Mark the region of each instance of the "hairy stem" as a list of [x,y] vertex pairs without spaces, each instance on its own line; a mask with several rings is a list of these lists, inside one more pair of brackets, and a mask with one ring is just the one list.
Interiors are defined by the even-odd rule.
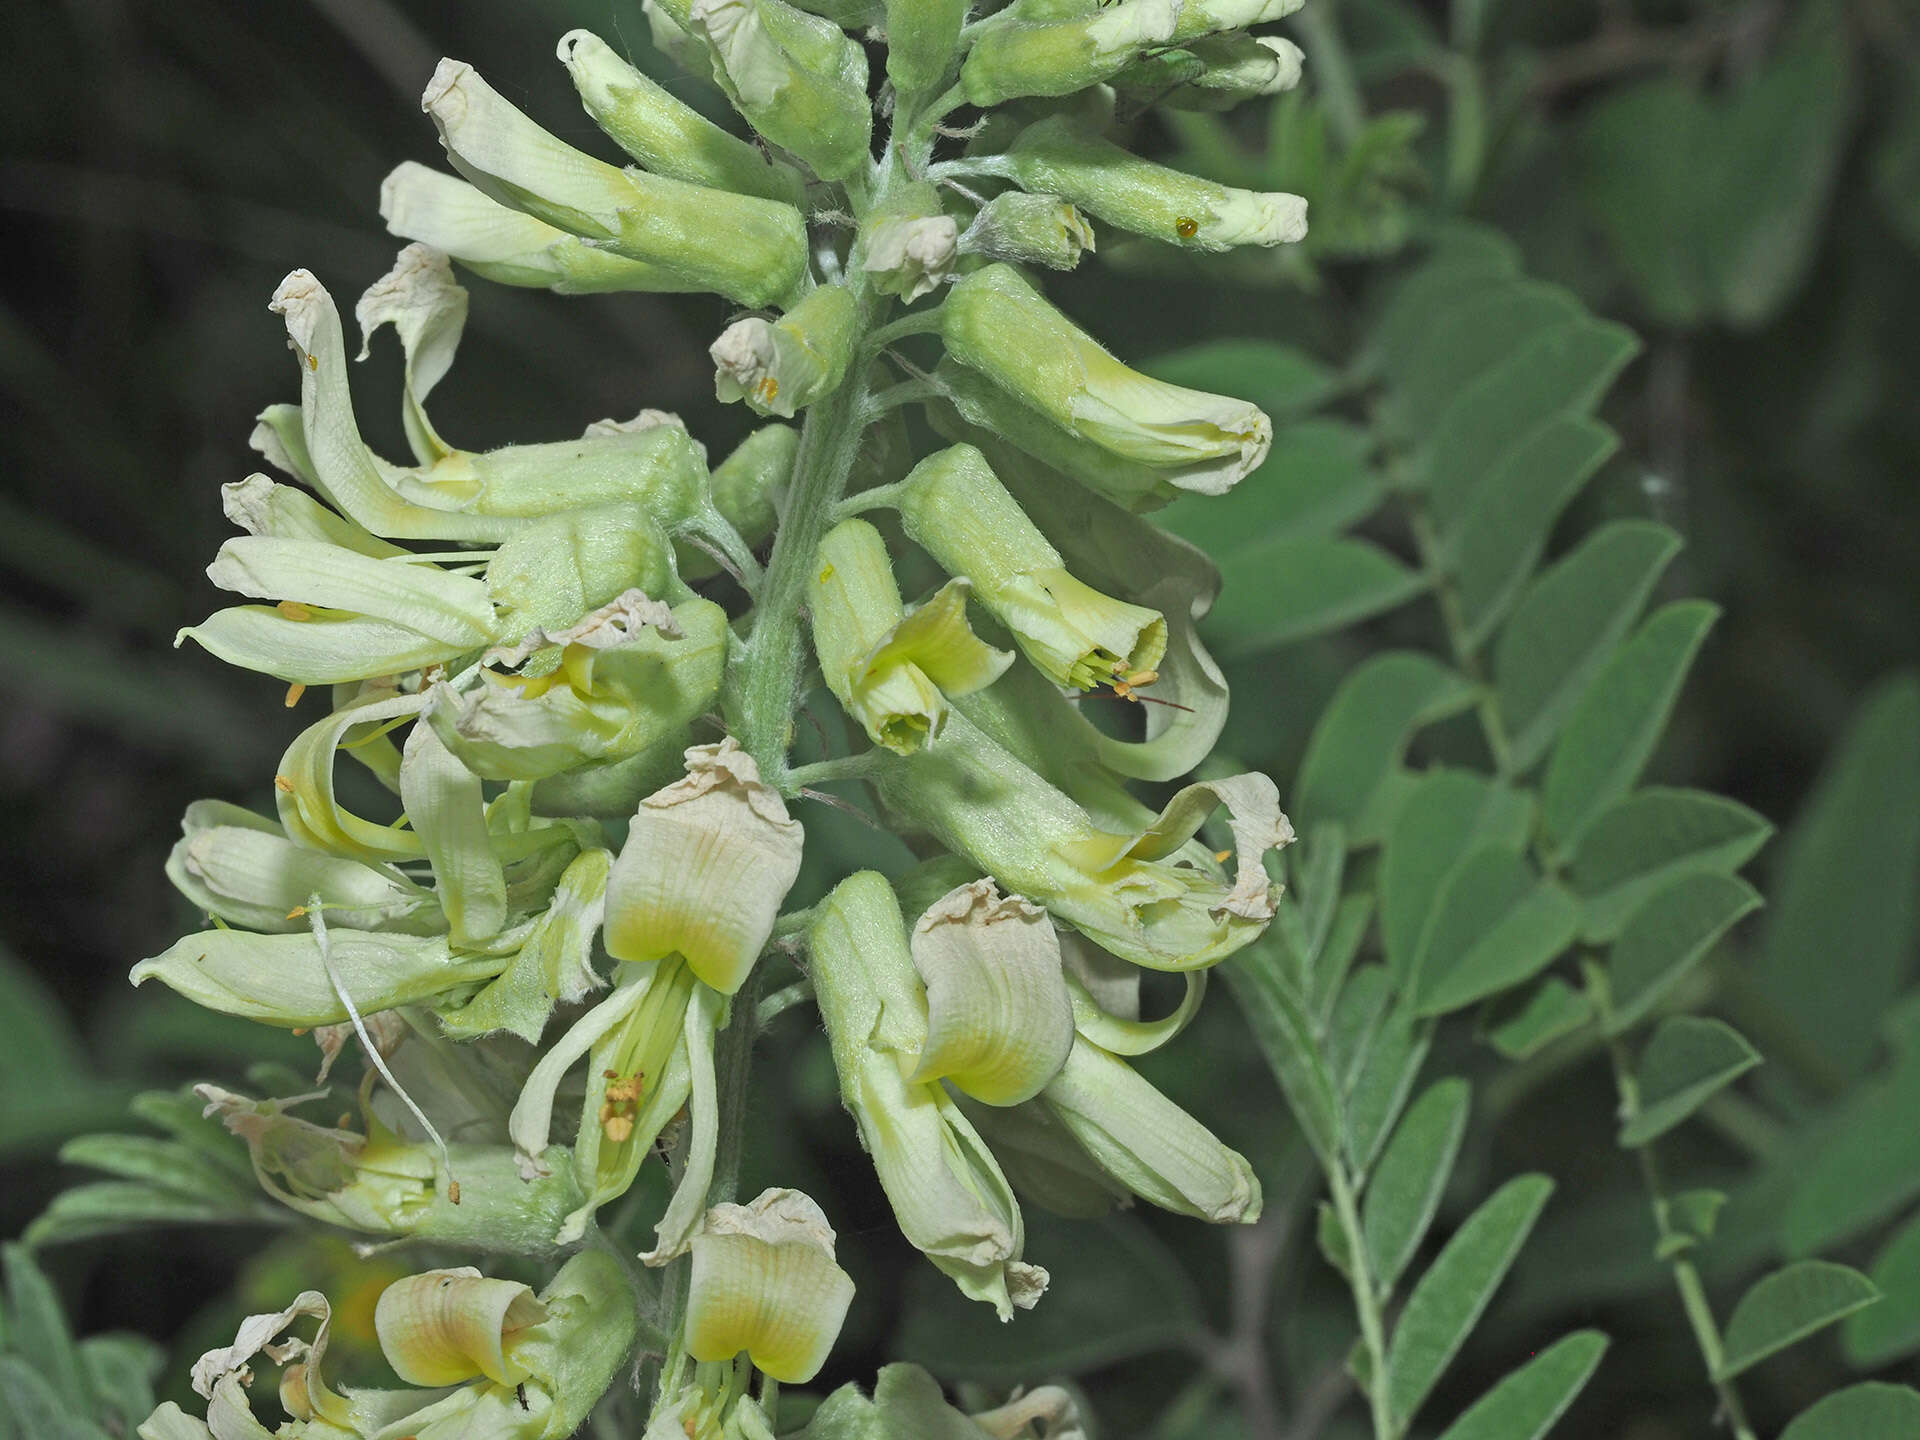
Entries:
[[1347,1241],[1348,1277],[1368,1361],[1367,1396],[1376,1440],[1394,1440],[1396,1430],[1389,1395],[1383,1315],[1366,1253],[1354,1186],[1344,1163],[1335,1157],[1328,1169],[1329,1193]]

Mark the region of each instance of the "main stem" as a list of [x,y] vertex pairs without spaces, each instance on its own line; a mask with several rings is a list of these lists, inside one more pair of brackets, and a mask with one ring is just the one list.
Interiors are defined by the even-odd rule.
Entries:
[[1393,1440],[1397,1433],[1388,1386],[1387,1357],[1383,1318],[1378,1294],[1371,1275],[1354,1188],[1344,1162],[1335,1154],[1326,1169],[1330,1195],[1347,1242],[1348,1276],[1363,1341],[1368,1355],[1367,1394],[1376,1440]]

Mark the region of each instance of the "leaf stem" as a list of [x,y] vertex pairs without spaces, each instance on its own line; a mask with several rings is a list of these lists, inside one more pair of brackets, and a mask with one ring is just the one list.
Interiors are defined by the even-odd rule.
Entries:
[[1309,57],[1310,73],[1314,76],[1332,128],[1345,146],[1350,148],[1359,137],[1366,124],[1365,109],[1349,54],[1332,12],[1327,5],[1308,5],[1292,18],[1300,28]]
[[1366,1253],[1354,1188],[1345,1163],[1334,1156],[1326,1168],[1330,1195],[1347,1242],[1348,1276],[1368,1361],[1367,1394],[1376,1440],[1396,1440],[1397,1433],[1388,1389],[1387,1354],[1382,1311]]

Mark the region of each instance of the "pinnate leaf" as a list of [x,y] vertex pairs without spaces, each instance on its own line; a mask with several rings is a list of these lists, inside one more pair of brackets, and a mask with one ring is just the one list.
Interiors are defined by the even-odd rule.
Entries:
[[1652,896],[1686,875],[1701,873],[1729,875],[1755,854],[1773,832],[1767,820],[1737,802],[1701,791],[1646,786],[1602,813],[1585,834],[1570,863],[1569,882],[1583,904],[1582,939],[1595,944],[1616,939],[1627,920]]
[[1646,1144],[1683,1122],[1707,1100],[1759,1063],[1761,1058],[1738,1032],[1716,1019],[1676,1015],[1663,1021],[1641,1054],[1636,1069],[1639,1092],[1638,1110],[1620,1129],[1619,1144],[1631,1148]]
[[1639,1022],[1710,950],[1740,918],[1761,906],[1760,895],[1739,878],[1709,872],[1684,876],[1644,904],[1627,923],[1609,955],[1608,970],[1612,1004],[1607,1033],[1620,1034]]
[[1471,1091],[1465,1081],[1450,1078],[1434,1083],[1410,1106],[1386,1147],[1368,1183],[1362,1209],[1362,1227],[1375,1281],[1383,1292],[1389,1292],[1417,1250],[1438,1207],[1465,1132]]
[[1863,1382],[1826,1396],[1795,1418],[1781,1434],[1780,1440],[1907,1440],[1920,1432],[1920,1393],[1908,1387],[1880,1382]]
[[1443,1432],[1439,1440],[1535,1440],[1545,1435],[1571,1404],[1596,1369],[1608,1345],[1607,1337],[1596,1331],[1583,1331],[1568,1335],[1501,1380]]

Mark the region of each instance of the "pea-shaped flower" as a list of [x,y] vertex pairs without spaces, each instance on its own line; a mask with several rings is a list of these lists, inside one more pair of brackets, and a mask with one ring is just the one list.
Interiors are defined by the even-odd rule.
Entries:
[[1054,1078],[1075,1041],[1072,1002],[1063,976],[1060,945],[1046,912],[1015,896],[1002,895],[991,879],[980,879],[954,889],[923,913],[914,926],[910,943],[914,966],[927,990],[928,1034],[910,1081],[923,1082],[944,1078],[967,1095],[991,1105],[1008,1106],[1030,1099]]
[[915,973],[898,904],[885,879],[874,872],[860,872],[844,881],[816,908],[810,932],[810,965],[843,1096],[905,1237],[971,1298],[990,1302],[1003,1320],[1037,1302],[1047,1283],[1046,1271],[1021,1259],[1025,1232],[1016,1201],[994,1157],[943,1086],[905,1078],[927,1043],[925,1004]]
[[710,1208],[690,1242],[691,1272],[684,1331],[688,1353],[697,1361],[730,1361],[744,1350],[755,1367],[780,1383],[805,1384],[819,1372],[836,1340],[855,1291],[853,1281],[835,1262],[834,1233],[818,1205],[803,1193],[787,1189],[768,1189],[748,1205],[724,1204]]
[[[1169,488],[1208,494],[1224,493],[1265,459],[1271,444],[1271,421],[1256,405],[1155,380],[1127,367],[1055,309],[1025,277],[1011,266],[997,263],[956,282],[942,310],[942,334],[950,356],[1062,430],[1126,461],[1152,467]],[[1080,197],[1061,190],[1078,205]]]
[[910,303],[950,280],[957,264],[959,233],[957,222],[942,211],[937,192],[930,187],[909,186],[907,201],[876,214],[866,225],[860,241],[861,265],[879,293],[895,295]]
[[937,738],[948,711],[947,699],[992,684],[1012,661],[1012,654],[984,645],[968,628],[965,613],[969,582],[953,580],[909,615],[902,605],[884,540],[868,522],[850,518],[823,538],[808,583],[808,608],[822,674],[830,690],[876,744],[904,755]]
[[900,485],[895,497],[907,534],[952,574],[970,579],[976,600],[1006,626],[1027,658],[1056,684],[1083,690],[1152,672],[1165,652],[1167,626],[1160,613],[1112,598],[1084,584],[1067,571],[1063,559],[1011,497],[976,448],[965,444],[949,447],[920,462]]
[[627,592],[562,629],[530,631],[516,646],[490,654],[495,664],[524,665],[531,656],[559,651],[558,663],[541,675],[484,667],[458,689],[442,686],[432,691],[426,717],[449,747],[477,774],[498,780],[536,780],[578,767],[608,765],[656,748],[683,747],[690,723],[709,708],[720,687],[728,641],[727,620],[719,605],[702,599],[691,599],[672,609],[636,590]]
[[757,414],[788,417],[832,393],[843,382],[858,335],[858,308],[851,291],[840,285],[819,286],[776,321],[752,316],[731,324],[710,347],[717,399],[727,403],[744,400]]
[[730,736],[719,743],[686,750],[686,777],[645,798],[635,815],[609,883],[605,932],[607,953],[620,960],[650,962],[678,954],[704,983],[729,996],[738,989],[767,942],[779,907],[798,874],[804,837],[801,825],[789,817],[778,793],[762,782],[756,763]]

